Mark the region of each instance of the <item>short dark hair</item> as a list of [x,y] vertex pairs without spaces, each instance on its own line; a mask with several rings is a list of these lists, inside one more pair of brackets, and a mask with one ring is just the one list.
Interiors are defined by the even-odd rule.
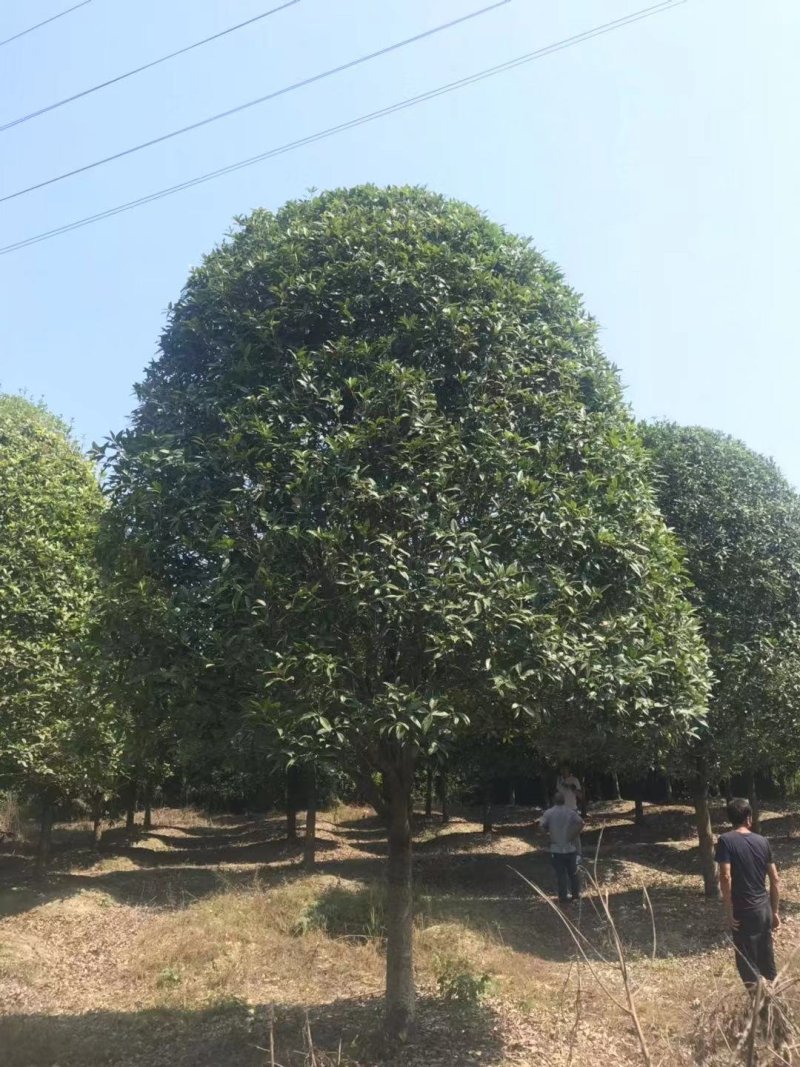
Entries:
[[745,798],[732,798],[727,805],[727,811],[729,819],[734,827],[738,827],[744,825],[748,819],[752,817],[753,811],[749,800]]

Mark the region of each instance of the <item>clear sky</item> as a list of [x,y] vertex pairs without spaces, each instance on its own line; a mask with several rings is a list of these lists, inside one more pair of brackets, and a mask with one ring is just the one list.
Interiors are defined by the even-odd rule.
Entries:
[[[68,419],[86,445],[122,427],[133,405],[132,386],[154,354],[168,303],[176,298],[191,266],[225,234],[233,216],[259,206],[274,208],[307,190],[360,183],[418,183],[474,203],[558,261],[601,325],[605,352],[620,369],[634,413],[721,428],[771,456],[800,487],[798,310],[800,227],[800,4],[795,0],[689,0],[679,7],[472,87],[67,235],[0,258],[0,388],[28,391]],[[0,195],[32,184],[486,5],[490,0],[304,0],[238,33],[81,101],[0,134]],[[427,41],[160,146],[0,206],[0,245],[10,243],[338,123],[643,7],[649,0],[513,0],[498,10]],[[0,124],[276,5],[280,0],[93,0],[77,11],[0,49]],[[0,40],[71,5],[67,0],[1,0]]]

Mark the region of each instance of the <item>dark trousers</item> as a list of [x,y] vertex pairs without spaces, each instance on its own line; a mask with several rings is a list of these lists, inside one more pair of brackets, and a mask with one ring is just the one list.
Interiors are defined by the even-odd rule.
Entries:
[[733,940],[736,951],[736,963],[739,974],[744,984],[749,986],[757,982],[759,975],[768,980],[773,980],[777,974],[774,956],[772,929],[772,912],[769,903],[758,908],[744,911],[735,916],[739,923],[739,928],[733,932]]
[[557,880],[559,901],[566,902],[571,892],[572,899],[577,900],[580,895],[580,880],[577,867],[578,855],[575,851],[571,853],[550,853]]

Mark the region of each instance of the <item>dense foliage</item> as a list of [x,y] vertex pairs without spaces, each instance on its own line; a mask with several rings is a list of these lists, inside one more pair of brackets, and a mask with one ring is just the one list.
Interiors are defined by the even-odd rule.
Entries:
[[161,579],[192,598],[208,620],[197,632],[210,666],[232,671],[244,702],[278,726],[288,712],[301,721],[304,752],[340,750],[352,763],[381,773],[390,819],[390,881],[396,892],[389,919],[389,1006],[391,1027],[402,1032],[412,1012],[408,803],[417,753],[449,742],[471,714],[542,730],[559,715],[576,744],[583,728],[601,743],[624,735],[647,752],[671,747],[694,730],[704,707],[707,685],[705,652],[684,593],[685,581],[673,540],[656,511],[638,435],[622,403],[616,375],[598,352],[594,325],[551,263],[469,207],[419,190],[361,187],[288,204],[275,215],[258,210],[193,273],[170,317],[160,354],[142,383],[132,429],[112,441],[110,482],[129,542],[146,540]]
[[800,664],[800,498],[773,463],[731,437],[705,429],[662,423],[645,427],[645,439],[653,453],[659,506],[682,542],[693,587],[691,593],[709,650],[715,679],[703,747],[710,770],[722,774],[760,770],[797,748],[800,706],[796,681]]
[[113,712],[94,686],[92,655],[86,640],[99,583],[94,557],[96,530],[103,502],[94,471],[70,437],[67,427],[42,407],[20,397],[0,396],[0,678],[0,774],[2,783],[45,802],[87,790],[103,769],[113,764],[115,745]]
[[708,647],[714,678],[707,724],[680,760],[680,767],[693,781],[706,894],[718,894],[707,794],[709,782],[739,772],[749,773],[751,798],[754,802],[754,773],[774,764],[797,766],[800,716],[800,499],[772,463],[728,436],[704,429],[662,423],[645,427],[645,438],[653,454],[658,498],[663,513],[682,541],[693,585],[692,596]]

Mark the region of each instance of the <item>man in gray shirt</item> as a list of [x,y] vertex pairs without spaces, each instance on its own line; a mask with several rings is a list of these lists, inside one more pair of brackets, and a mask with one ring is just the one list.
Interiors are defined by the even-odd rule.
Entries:
[[554,805],[544,812],[539,821],[540,828],[549,834],[551,859],[556,873],[559,901],[564,905],[571,898],[575,903],[580,898],[580,881],[577,866],[579,855],[579,836],[585,824],[577,812],[566,805],[562,791],[557,791],[554,797]]

